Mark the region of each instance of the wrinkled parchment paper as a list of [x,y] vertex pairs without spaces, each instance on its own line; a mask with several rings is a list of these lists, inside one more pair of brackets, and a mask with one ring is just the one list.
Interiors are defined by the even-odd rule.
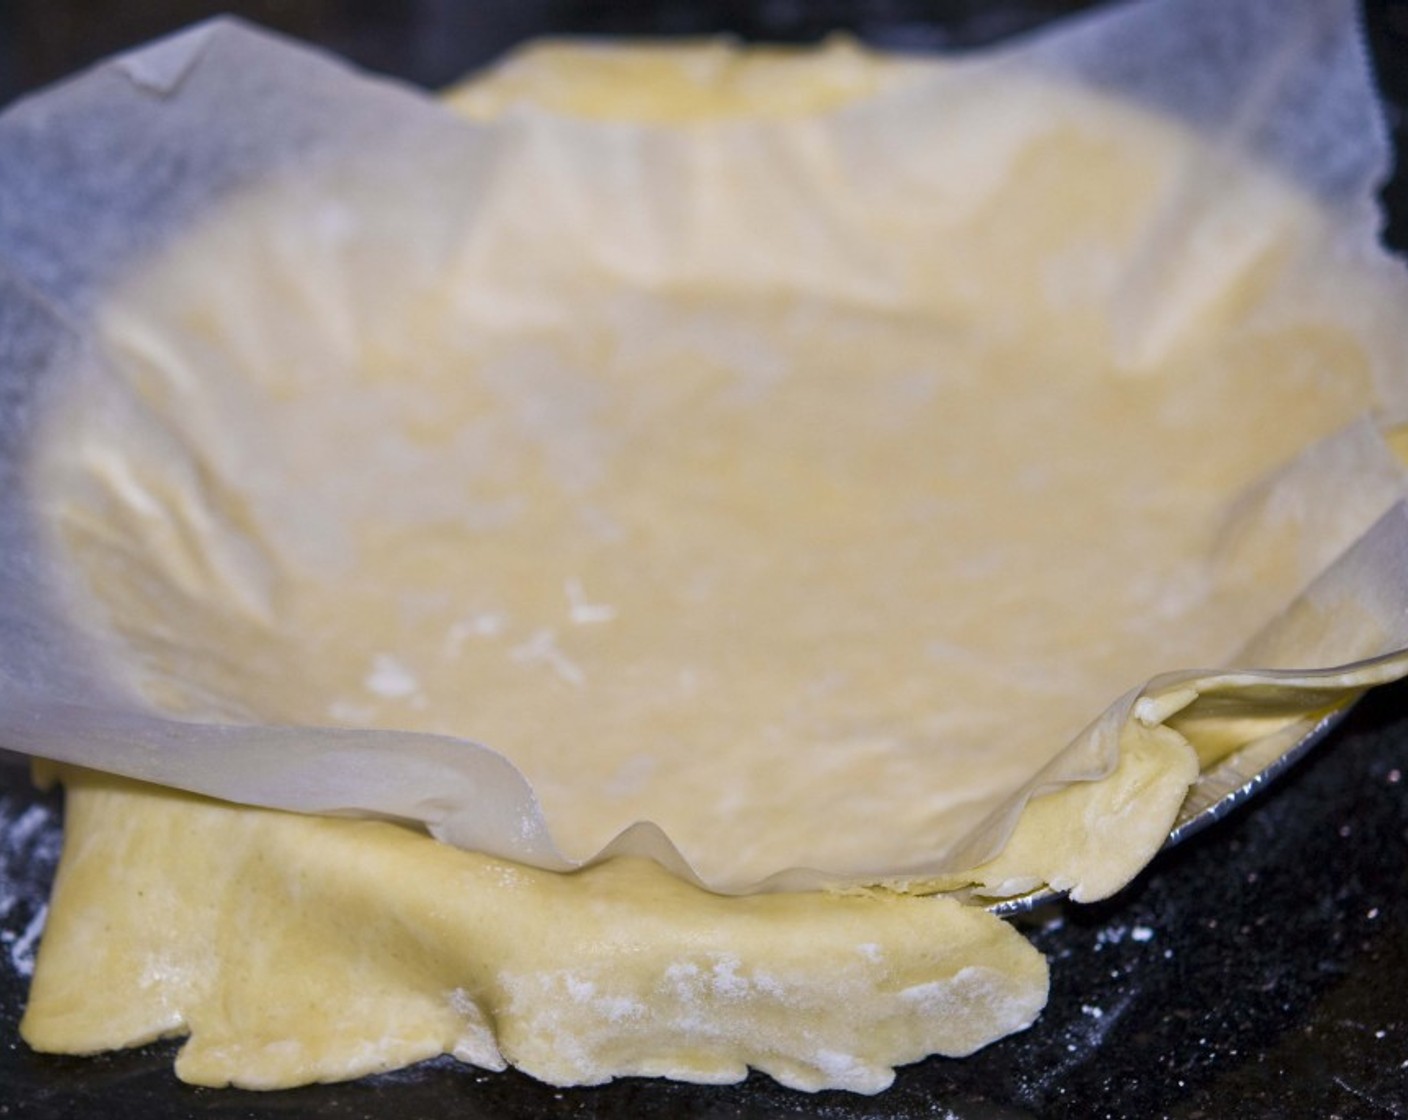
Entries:
[[[464,740],[396,732],[182,721],[160,715],[102,668],[113,651],[74,626],[27,499],[26,466],[46,401],[105,362],[90,325],[108,290],[224,202],[266,182],[362,181],[408,208],[443,215],[434,239],[410,237],[404,252],[434,256],[474,236],[480,201],[530,138],[548,167],[648,199],[680,188],[668,179],[614,183],[580,129],[510,112],[501,121],[466,123],[416,91],[375,79],[232,21],[216,21],[117,60],[12,107],[0,120],[0,383],[4,484],[0,494],[0,743],[11,749],[240,802],[308,812],[375,815],[421,822],[449,843],[559,871],[581,865],[561,852],[528,782],[504,755]],[[1126,99],[1184,122],[1208,140],[1129,266],[1115,314],[1117,351],[1134,372],[1164,346],[1195,299],[1195,273],[1229,241],[1218,185],[1250,159],[1277,169],[1333,216],[1331,251],[1401,293],[1397,266],[1380,255],[1373,191],[1385,172],[1387,148],[1350,3],[1168,0],[1106,11],[1000,51],[934,67],[881,96],[825,117],[820,126],[882,188],[887,170],[921,171],[928,131],[945,129],[944,105],[1004,81],[1045,82]],[[1262,735],[1279,734],[1408,669],[1408,590],[1402,577],[1408,534],[1400,474],[1380,435],[1404,413],[1408,339],[1390,327],[1391,300],[1347,301],[1344,313],[1370,338],[1380,415],[1314,449],[1247,501],[1240,547],[1250,556],[1269,546],[1300,549],[1310,588],[1223,670],[1179,666],[1119,699],[957,847],[891,870],[890,879],[957,886],[976,881],[998,895],[1049,882],[1093,898],[1118,888],[1135,867],[1103,868],[1098,828],[1075,859],[1047,867],[1037,820],[1044,805],[1098,794],[1132,728],[1172,727],[1194,744],[1204,765]],[[694,872],[659,828],[641,822],[597,854],[646,854],[691,880]],[[836,874],[780,866],[761,883],[727,885],[729,889],[803,889],[837,882]],[[837,271],[837,282],[883,309],[886,290],[871,276]],[[1291,527],[1264,512],[1287,504],[1312,511]],[[729,265],[703,256],[693,263],[705,279],[727,276]],[[782,249],[777,267],[808,268],[815,255]],[[971,873],[1011,838],[1005,851],[979,875]],[[522,312],[508,293],[505,315]]]

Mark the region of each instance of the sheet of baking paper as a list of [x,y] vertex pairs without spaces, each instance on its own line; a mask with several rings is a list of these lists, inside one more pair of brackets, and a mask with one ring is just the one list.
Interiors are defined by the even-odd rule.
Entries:
[[[38,416],[52,397],[113,382],[109,297],[217,215],[271,191],[337,241],[339,216],[376,214],[326,312],[373,336],[416,305],[419,280],[463,270],[513,232],[524,267],[465,300],[467,322],[532,333],[582,295],[552,262],[565,255],[639,287],[729,289],[746,301],[784,290],[821,291],[884,320],[916,313],[888,237],[915,232],[885,224],[898,199],[928,189],[934,227],[988,205],[1037,123],[1027,115],[1034,89],[1057,108],[1121,95],[1171,116],[1153,129],[1197,130],[1133,253],[1064,262],[1061,278],[1102,277],[1072,308],[1106,299],[1114,349],[1129,378],[1165,361],[1189,321],[1219,312],[1218,299],[1251,299],[1268,331],[1314,304],[1363,342],[1377,410],[1247,497],[1225,533],[1226,555],[1258,557],[1290,538],[1296,561],[1277,565],[1285,622],[1269,621],[1259,648],[1300,675],[1185,673],[1124,696],[981,819],[963,840],[881,868],[797,870],[789,858],[749,881],[710,878],[729,890],[801,888],[844,881],[978,882],[998,892],[1045,880],[1093,898],[1118,886],[1157,845],[1189,779],[1187,750],[1219,739],[1194,718],[1217,698],[1223,728],[1262,712],[1269,686],[1280,709],[1309,712],[1405,669],[1401,658],[1343,668],[1402,649],[1397,478],[1378,433],[1402,411],[1408,337],[1394,326],[1403,280],[1374,246],[1373,187],[1384,174],[1386,147],[1350,4],[1169,0],[1113,10],[999,53],[915,67],[871,97],[802,119],[738,120],[713,128],[586,121],[520,106],[478,124],[457,119],[424,97],[230,22],[218,22],[115,62],[11,108],[0,120],[0,268],[6,472],[22,484]],[[21,485],[5,487],[5,640],[0,645],[0,742],[13,749],[256,805],[421,820],[452,843],[556,870],[578,865],[591,851],[562,852],[521,770],[490,748],[423,733],[261,725],[259,711],[226,710],[227,720],[163,718],[111,665],[121,643],[72,626],[79,590],[51,577]],[[1069,865],[966,872],[997,852],[1031,798],[1069,828],[1093,813],[1060,810],[1060,798],[1100,805],[1157,785],[1140,803],[1144,829],[1118,868],[1087,869],[1108,838],[1096,824],[1062,848]],[[1262,158],[1322,207],[1307,237],[1279,243],[1257,209],[1250,158]],[[338,519],[289,499],[290,546],[309,564],[338,562]],[[685,876],[690,869],[657,827],[637,823],[602,851],[650,855]],[[958,146],[974,174],[957,181],[932,155]],[[689,222],[683,199],[709,213],[707,236]],[[1306,624],[1320,617],[1360,619],[1359,626]],[[1255,278],[1251,295],[1216,276]],[[1307,599],[1295,595],[1329,564]],[[1377,523],[1361,546],[1334,558]]]

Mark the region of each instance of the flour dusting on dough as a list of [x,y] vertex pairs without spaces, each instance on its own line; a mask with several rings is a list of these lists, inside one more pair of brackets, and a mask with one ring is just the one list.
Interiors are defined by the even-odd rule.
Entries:
[[364,683],[367,689],[378,696],[390,699],[400,699],[408,697],[417,692],[420,686],[417,678],[406,665],[392,655],[386,654],[377,654],[373,660],[372,668],[365,678]]

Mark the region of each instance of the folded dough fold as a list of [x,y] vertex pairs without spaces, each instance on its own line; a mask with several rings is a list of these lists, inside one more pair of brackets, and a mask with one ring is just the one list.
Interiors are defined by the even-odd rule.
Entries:
[[446,1053],[483,1068],[501,1069],[506,1061],[549,1083],[580,1086],[634,1073],[710,1083],[740,1081],[752,1066],[795,1088],[877,1092],[891,1083],[894,1066],[934,1053],[960,1055],[1031,1023],[1046,1000],[1046,961],[1008,924],[946,898],[789,894],[724,899],[681,881],[647,860],[615,859],[567,876],[444,846],[399,826],[240,808],[89,772],[68,772],[65,853],[24,1023],[25,1039],[36,1048],[87,1053],[189,1032],[176,1072],[192,1084],[268,1088],[360,1076]]

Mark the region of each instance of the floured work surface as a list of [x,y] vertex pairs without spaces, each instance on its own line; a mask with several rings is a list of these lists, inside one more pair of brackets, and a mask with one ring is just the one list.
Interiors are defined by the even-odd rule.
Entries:
[[[572,1085],[630,1072],[729,1081],[754,1066],[801,1088],[882,1089],[894,1064],[973,1048],[1032,1021],[1045,997],[1045,963],[1000,920],[928,891],[977,883],[996,894],[1051,883],[1094,898],[1119,888],[1157,848],[1198,766],[1258,735],[1285,732],[1398,669],[1398,664],[1283,680],[1190,675],[1129,695],[1163,670],[1227,665],[1324,670],[1395,650],[1397,639],[1337,568],[1287,616],[1286,605],[1377,522],[1362,568],[1393,540],[1401,468],[1381,433],[1385,373],[1402,353],[1382,272],[1333,252],[1334,224],[1301,194],[1149,113],[1067,88],[879,61],[839,47],[815,73],[850,67],[855,87],[760,114],[710,113],[708,95],[641,123],[519,105],[573,72],[552,54],[519,62],[503,103],[490,84],[456,98],[469,114],[505,121],[488,168],[443,190],[470,210],[398,208],[395,177],[297,176],[236,197],[114,289],[96,316],[106,366],[55,407],[34,472],[38,504],[133,686],[157,707],[200,721],[399,728],[465,737],[501,750],[529,777],[561,853],[584,862],[638,819],[659,824],[703,882],[720,890],[885,883],[902,890],[719,897],[629,855],[566,876],[446,847],[407,827],[247,810],[70,771],[68,845],[24,1031],[37,1047],[81,1052],[190,1030],[177,1071],[202,1084],[282,1085],[361,1074],[442,1052]],[[874,135],[882,118],[912,125],[934,102],[949,115],[903,162]],[[732,106],[728,53],[678,54]]]

